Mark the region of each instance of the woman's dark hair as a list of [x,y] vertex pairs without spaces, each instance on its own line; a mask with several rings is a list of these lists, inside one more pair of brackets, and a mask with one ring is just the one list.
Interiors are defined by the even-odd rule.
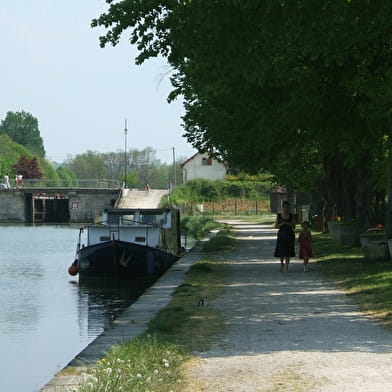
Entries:
[[286,200],[282,202],[282,207],[285,206],[289,206],[289,202]]

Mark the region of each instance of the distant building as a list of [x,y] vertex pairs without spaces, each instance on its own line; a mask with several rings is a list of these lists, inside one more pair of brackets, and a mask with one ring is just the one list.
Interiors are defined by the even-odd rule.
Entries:
[[214,158],[209,157],[208,153],[202,153],[198,152],[181,164],[183,176],[183,181],[184,183],[190,180],[197,178],[209,179],[210,180],[224,179],[227,173],[227,168],[225,164],[221,162]]

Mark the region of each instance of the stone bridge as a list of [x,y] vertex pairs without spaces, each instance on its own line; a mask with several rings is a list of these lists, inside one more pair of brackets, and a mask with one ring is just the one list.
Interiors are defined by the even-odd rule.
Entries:
[[0,189],[0,222],[19,223],[92,223],[100,218],[104,209],[114,206],[121,208],[157,208],[162,197],[169,192],[165,190],[145,190],[114,188],[96,188],[44,187],[27,187],[21,188]]

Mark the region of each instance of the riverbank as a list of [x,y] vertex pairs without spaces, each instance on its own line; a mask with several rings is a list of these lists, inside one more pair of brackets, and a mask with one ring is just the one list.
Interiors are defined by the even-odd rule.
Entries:
[[113,345],[121,343],[138,336],[144,333],[147,329],[148,322],[154,318],[158,313],[162,309],[170,302],[174,291],[185,279],[185,275],[191,266],[202,257],[203,240],[195,245],[191,251],[185,255],[170,268],[154,285],[147,289],[143,295],[138,298],[134,303],[99,336],[83,350],[63,369],[52,378],[44,387],[40,389],[40,392],[66,392],[75,391],[82,379],[82,375],[88,366],[103,358]]
[[[186,369],[186,392],[216,392],[239,391],[275,392],[292,391],[298,392],[311,391],[371,391],[388,390],[392,382],[389,370],[392,360],[392,351],[389,344],[392,334],[361,312],[348,296],[320,273],[317,264],[310,264],[310,272],[304,274],[301,261],[294,258],[287,273],[278,273],[278,261],[272,257],[277,232],[269,226],[233,221],[234,233],[238,241],[237,250],[217,253],[213,255],[228,267],[229,276],[225,279],[225,292],[216,298],[204,298],[203,306],[223,314],[225,328],[220,335],[213,337],[213,347],[207,351],[195,351],[196,359]],[[202,256],[200,250],[185,257],[194,257],[193,262]],[[56,389],[48,389],[43,391],[67,391],[58,385]],[[172,280],[170,290],[176,284]],[[68,392],[71,386],[76,384],[69,383]]]

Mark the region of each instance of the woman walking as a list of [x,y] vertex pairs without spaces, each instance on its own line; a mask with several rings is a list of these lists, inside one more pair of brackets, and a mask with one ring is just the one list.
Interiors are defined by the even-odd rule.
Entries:
[[288,202],[284,201],[282,204],[282,212],[277,214],[275,225],[275,228],[279,229],[277,236],[276,248],[275,249],[274,256],[280,258],[281,265],[280,266],[280,273],[285,269],[287,273],[290,260],[290,258],[295,256],[295,235],[294,231],[295,225],[295,219],[294,215],[290,213],[290,207]]

